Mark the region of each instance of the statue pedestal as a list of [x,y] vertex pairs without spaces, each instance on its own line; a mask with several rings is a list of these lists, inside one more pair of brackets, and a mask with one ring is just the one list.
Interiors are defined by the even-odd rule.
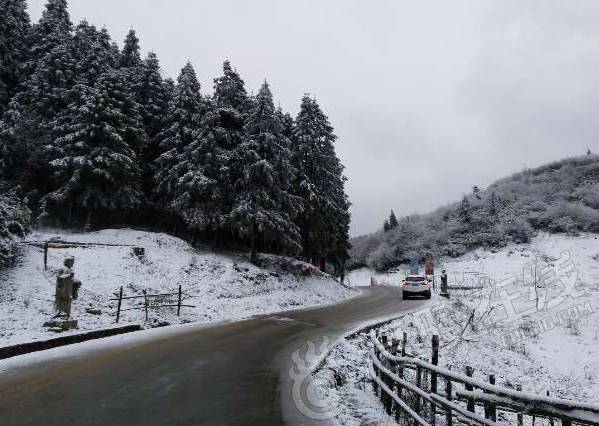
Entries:
[[68,319],[54,318],[44,323],[44,327],[47,327],[54,331],[60,332],[69,330],[74,329],[78,327],[78,320],[72,319]]

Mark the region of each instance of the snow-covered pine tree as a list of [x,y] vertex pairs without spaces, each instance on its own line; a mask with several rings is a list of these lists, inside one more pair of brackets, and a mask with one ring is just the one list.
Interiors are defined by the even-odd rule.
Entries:
[[142,175],[142,186],[147,198],[151,199],[153,195],[152,191],[154,184],[152,177],[154,173],[154,163],[160,154],[160,150],[158,136],[162,130],[164,122],[172,96],[172,90],[162,78],[158,58],[154,52],[149,52],[146,59],[141,64],[135,90],[137,101],[139,105],[145,132],[147,136],[147,142],[143,148],[141,153]]
[[391,210],[391,211],[388,222],[391,230],[397,227],[398,225],[398,221],[396,216],[393,210]]
[[386,232],[390,230],[391,228],[389,222],[388,218],[387,220],[386,218],[383,224],[383,231]]
[[214,100],[218,108],[224,109],[229,108],[241,113],[247,113],[250,106],[249,98],[245,89],[245,84],[237,71],[232,69],[230,61],[226,60],[223,64],[223,76],[219,77],[214,80]]
[[158,58],[154,52],[149,52],[146,58],[141,65],[137,89],[137,100],[140,105],[145,129],[148,136],[149,140],[153,140],[162,129],[163,120],[167,110],[169,101],[172,99],[173,91],[168,85],[167,81],[162,79],[160,66]]
[[297,255],[301,250],[301,239],[298,228],[293,222],[296,215],[301,209],[301,201],[291,193],[291,170],[289,141],[282,135],[283,129],[273,103],[272,94],[266,81],[255,98],[255,105],[247,116],[245,127],[247,136],[241,144],[237,146],[233,154],[233,167],[244,171],[233,184],[234,196],[233,205],[228,217],[229,226],[236,236],[250,242],[252,258],[255,262],[258,248],[273,248]]
[[125,39],[123,48],[121,54],[121,65],[126,68],[136,68],[140,66],[142,62],[140,52],[139,40],[136,34],[135,30],[131,29],[128,33]]
[[224,226],[225,208],[227,204],[221,186],[221,181],[228,181],[228,152],[219,145],[219,118],[218,111],[211,99],[204,99],[199,115],[199,126],[194,130],[191,141],[183,147],[177,158],[177,172],[180,176],[171,204],[172,209],[180,215],[186,225],[193,233],[194,242],[199,232],[217,236],[219,232]]
[[118,51],[114,50],[108,33],[105,29],[99,30],[94,26],[83,20],[77,26],[70,44],[73,58],[76,65],[76,82],[90,86],[94,86],[97,80],[104,74],[118,66]]
[[282,134],[285,138],[289,139],[290,145],[293,137],[294,127],[295,124],[293,118],[290,114],[285,112],[279,106],[277,109],[277,115],[282,127]]
[[343,166],[336,155],[334,148],[335,137],[333,128],[315,100],[306,95],[302,99],[300,111],[296,119],[294,138],[294,161],[300,176],[296,183],[299,186],[295,190],[308,202],[308,207],[301,216],[298,223],[301,229],[305,257],[317,260],[323,265],[325,259],[332,260],[339,269],[339,273],[343,275],[343,266],[348,256],[349,242],[349,201],[344,189],[346,179],[343,175]]
[[0,181],[0,270],[13,261],[19,251],[18,239],[23,237],[27,233],[29,229],[31,215],[29,211],[22,201],[22,197],[18,190],[10,185]]
[[458,215],[460,219],[463,223],[469,223],[471,219],[470,210],[470,203],[467,197],[468,196],[464,196],[461,202],[460,206],[458,210]]
[[34,74],[25,82],[23,90],[14,97],[0,124],[0,150],[7,153],[5,164],[10,164],[7,174],[16,180],[28,194],[28,198],[34,205],[38,193],[45,194],[50,188],[52,172],[48,164],[49,159],[44,156],[46,151],[45,147],[53,143],[51,131],[53,127],[52,123],[58,113],[64,110],[69,102],[69,92],[73,84],[76,73],[75,63],[68,45],[62,44],[57,46],[40,60]]
[[172,99],[169,103],[162,130],[157,136],[157,142],[161,153],[155,161],[155,172],[154,179],[157,201],[162,208],[172,209],[177,192],[180,178],[185,171],[185,159],[181,157],[184,148],[194,141],[204,106],[204,101],[200,92],[201,87],[192,64],[188,61],[179,75]]
[[58,46],[64,44],[67,39],[71,37],[72,25],[68,11],[67,0],[48,0],[39,22],[33,26],[29,43],[31,56],[28,65],[28,72],[31,73],[37,68],[37,63]]
[[27,40],[29,47],[29,57],[25,65],[23,85],[10,103],[9,108],[5,115],[6,119],[0,122],[0,151],[7,153],[4,163],[11,164],[7,174],[13,175],[28,193],[28,198],[31,202],[36,199],[38,193],[44,193],[49,189],[51,172],[46,158],[42,156],[43,147],[52,143],[50,132],[51,127],[50,123],[55,117],[56,113],[64,108],[68,103],[68,91],[72,85],[76,69],[69,50],[72,27],[65,0],[49,0],[39,22],[32,27]]
[[[238,73],[231,66],[230,61],[224,61],[223,66],[223,76],[214,79],[214,94],[213,99],[215,107],[214,115],[206,117],[212,122],[206,121],[202,126],[203,132],[202,138],[206,137],[214,139],[212,143],[219,148],[220,173],[218,181],[220,197],[222,204],[220,209],[223,213],[223,220],[231,210],[233,202],[233,183],[242,177],[245,172],[241,163],[235,163],[232,154],[247,137],[244,126],[247,115],[252,104],[247,94],[244,82]],[[224,221],[224,229],[220,229],[216,237],[217,243],[220,232],[224,230],[227,234],[235,235],[236,231],[230,226],[230,222]]]
[[16,94],[22,79],[25,63],[28,58],[28,49],[27,40],[29,36],[30,28],[30,23],[29,16],[26,9],[27,5],[25,0],[0,0],[0,44],[0,120],[3,113],[8,109],[8,105],[12,97]]
[[116,213],[120,219],[124,213],[140,207],[144,199],[139,188],[140,172],[134,149],[138,139],[144,138],[137,104],[132,96],[125,76],[119,70],[111,70],[102,75],[94,87],[77,83],[72,92],[72,102],[57,118],[54,129],[55,147],[51,150],[54,158],[50,163],[55,170],[56,188],[42,200],[45,211],[71,225],[77,219],[86,218],[86,225],[94,224],[94,219],[107,214]]

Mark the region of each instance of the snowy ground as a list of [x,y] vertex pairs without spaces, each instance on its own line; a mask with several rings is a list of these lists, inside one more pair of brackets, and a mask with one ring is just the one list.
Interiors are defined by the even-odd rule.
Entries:
[[[142,257],[133,256],[131,247],[99,246],[49,249],[48,271],[43,271],[43,250],[33,246],[24,246],[24,252],[19,265],[0,272],[0,346],[54,337],[57,334],[45,330],[41,325],[52,315],[56,273],[66,255],[75,257],[74,275],[83,283],[79,298],[73,305],[73,317],[79,320],[79,332],[115,326],[116,302],[110,300],[122,285],[125,296],[141,295],[144,289],[150,294],[175,292],[181,284],[186,304],[195,305],[195,308],[183,308],[181,318],[175,315],[177,309],[150,310],[148,326],[159,324],[195,322],[206,323],[224,320],[233,320],[255,315],[332,303],[357,295],[356,290],[346,288],[310,266],[287,258],[272,256],[262,256],[263,267],[257,267],[241,256],[220,254],[194,249],[180,239],[163,234],[122,229],[85,233],[68,233],[54,230],[34,232],[27,237],[27,241],[45,241],[57,236],[63,241],[126,244],[143,247],[146,254]],[[120,324],[144,323],[145,318],[143,309],[122,312]],[[122,309],[139,306],[140,301],[125,300]]]
[[[399,338],[404,330],[408,333],[408,352],[430,358],[430,336],[440,334],[440,364],[462,372],[467,364],[475,368],[475,377],[483,379],[489,374],[495,374],[499,385],[512,388],[519,384],[528,392],[542,394],[548,391],[553,396],[599,404],[599,258],[599,238],[594,235],[575,237],[541,234],[528,245],[512,246],[495,253],[479,250],[457,259],[448,259],[442,265],[448,272],[450,285],[484,288],[471,290],[453,291],[449,301],[435,295],[426,307],[382,327],[383,331]],[[333,346],[330,357],[314,377],[315,382],[328,389],[329,398],[337,403],[336,419],[341,424],[394,424],[373,395],[368,375],[365,367],[370,348],[367,336],[358,336]],[[377,283],[397,284],[406,273],[402,271],[377,275],[365,269],[350,274],[349,279],[353,284],[369,282],[371,275]]]

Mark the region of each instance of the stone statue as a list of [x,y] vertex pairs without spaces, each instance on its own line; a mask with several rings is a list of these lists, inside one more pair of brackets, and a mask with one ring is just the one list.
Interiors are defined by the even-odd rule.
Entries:
[[75,279],[73,269],[75,257],[67,257],[63,262],[64,267],[60,269],[56,281],[55,304],[55,309],[56,313],[53,321],[49,321],[44,325],[51,327],[59,327],[63,329],[68,329],[77,327],[77,321],[71,319],[71,309],[72,301],[78,299],[78,291],[81,286],[81,282]]

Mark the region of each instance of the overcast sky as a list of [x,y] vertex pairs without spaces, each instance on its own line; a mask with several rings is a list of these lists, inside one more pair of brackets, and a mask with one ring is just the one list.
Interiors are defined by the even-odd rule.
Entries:
[[[392,208],[400,215],[426,212],[448,202],[457,200],[474,185],[483,187],[512,172],[568,156],[583,154],[587,147],[599,151],[599,4],[594,0],[547,0],[525,1],[469,0],[435,1],[413,0],[228,0],[70,0],[70,12],[74,23],[85,17],[98,26],[106,26],[119,44],[131,27],[137,30],[143,51],[153,50],[159,55],[165,76],[174,77],[188,59],[194,64],[205,93],[212,93],[212,79],[220,74],[222,61],[227,57],[240,72],[249,90],[255,92],[266,77],[278,102],[295,116],[303,93],[313,93],[329,117],[339,137],[337,151],[346,168],[347,190],[352,202],[352,235],[375,231]],[[46,0],[29,0],[30,14],[37,21]]]

